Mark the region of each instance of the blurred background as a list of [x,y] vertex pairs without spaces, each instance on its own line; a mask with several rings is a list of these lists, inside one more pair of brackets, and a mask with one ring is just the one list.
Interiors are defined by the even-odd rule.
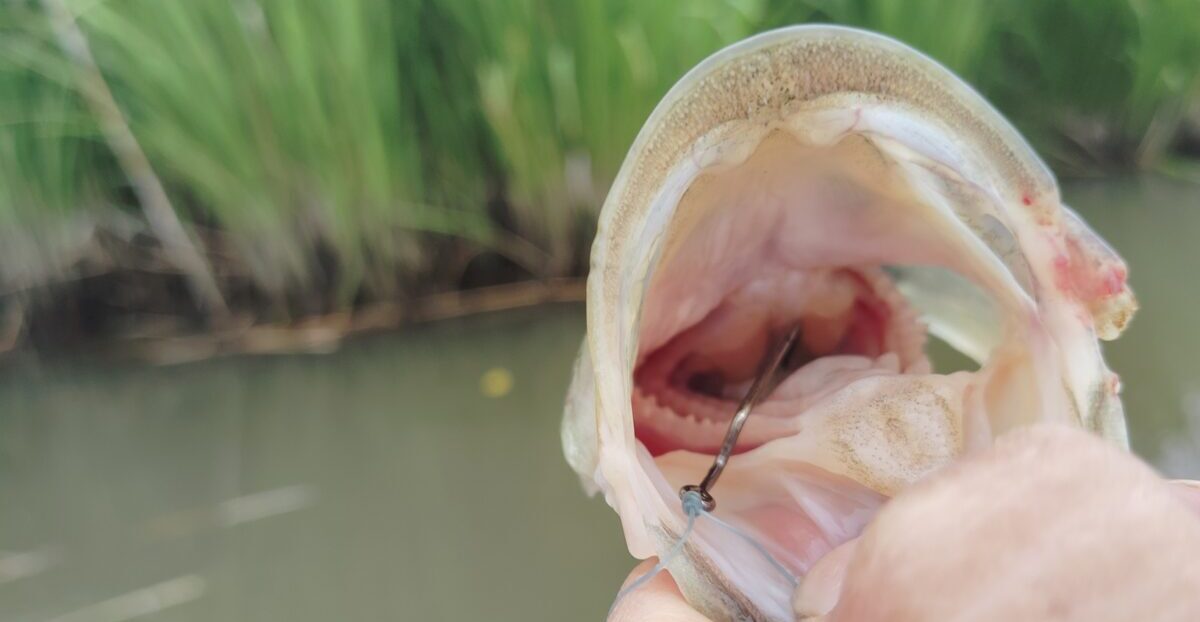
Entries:
[[807,21],[857,25],[889,34],[935,57],[981,91],[1025,134],[1062,179],[1065,198],[1127,258],[1143,310],[1107,357],[1123,378],[1134,449],[1169,475],[1200,478],[1200,334],[1193,323],[1200,299],[1200,4],[1193,0],[940,1],[624,0],[1,0],[0,5],[0,619],[8,621],[600,619],[630,565],[615,518],[602,502],[586,499],[560,455],[557,428],[570,365],[583,333],[582,284],[596,213],[632,139],[658,99],[691,66],[720,47],[772,27]]

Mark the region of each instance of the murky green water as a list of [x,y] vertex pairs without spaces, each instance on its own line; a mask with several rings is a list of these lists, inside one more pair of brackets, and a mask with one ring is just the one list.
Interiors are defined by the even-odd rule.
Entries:
[[[237,620],[536,620],[599,619],[631,562],[624,551],[615,517],[601,502],[584,498],[558,447],[558,421],[569,368],[583,330],[581,307],[566,306],[437,324],[397,335],[358,340],[329,355],[225,359],[170,368],[49,362],[0,370],[0,621]],[[1128,258],[1144,309],[1123,340],[1109,348],[1110,360],[1123,377],[1135,448],[1172,475],[1200,477],[1200,333],[1191,321],[1200,305],[1200,188],[1158,180],[1071,185],[1066,197]],[[511,392],[487,398],[480,379],[493,367],[512,372]],[[503,392],[504,374],[492,374],[493,390]]]
[[1151,178],[1071,184],[1066,188],[1063,197],[1117,249],[1130,265],[1130,281],[1142,307],[1120,340],[1106,344],[1106,357],[1123,382],[1123,395],[1134,451],[1154,462],[1167,475],[1200,479],[1200,282],[1200,185]]
[[[555,620],[599,618],[630,564],[612,514],[600,501],[585,498],[559,447],[558,426],[569,368],[583,331],[581,307],[569,306],[444,323],[408,333],[353,342],[331,355],[227,359],[170,368],[49,368],[8,373],[0,383],[0,551],[0,621],[50,620],[75,611],[71,620],[123,620],[145,608],[162,610],[152,620]],[[515,381],[505,397],[489,398],[481,393],[480,377],[493,366],[511,370]]]

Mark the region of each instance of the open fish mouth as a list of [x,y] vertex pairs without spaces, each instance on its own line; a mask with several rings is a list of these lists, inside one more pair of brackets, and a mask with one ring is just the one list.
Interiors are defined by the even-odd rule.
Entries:
[[[665,98],[640,134],[604,207],[589,281],[588,334],[568,400],[563,442],[572,467],[618,511],[631,552],[640,558],[663,554],[682,529],[677,490],[703,476],[744,393],[779,335],[799,325],[799,337],[774,392],[754,409],[718,486],[716,515],[749,534],[792,573],[802,577],[826,552],[859,534],[882,503],[908,485],[1013,428],[1043,420],[1080,425],[1123,444],[1126,437],[1115,378],[1101,359],[1097,337],[1114,338],[1135,308],[1121,260],[1060,202],[1054,179],[1015,131],[969,88],[927,58],[889,39],[839,27],[797,27],[762,35],[722,51],[693,71]],[[715,619],[786,620],[793,587],[748,542],[702,521],[671,572],[691,604]],[[930,332],[979,363],[976,370],[937,373],[925,352]]]

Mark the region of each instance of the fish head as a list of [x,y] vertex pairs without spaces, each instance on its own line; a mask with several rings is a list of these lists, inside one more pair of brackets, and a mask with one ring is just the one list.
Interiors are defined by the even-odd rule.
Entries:
[[[599,219],[587,288],[587,332],[567,400],[562,439],[568,460],[590,491],[601,493],[619,515],[629,551],[638,558],[664,555],[685,528],[678,490],[704,477],[740,399],[778,335],[799,324],[799,341],[773,394],[756,406],[714,491],[715,516],[747,533],[795,576],[802,576],[821,556],[859,533],[882,503],[905,487],[1015,428],[1048,421],[1082,427],[1122,445],[1127,443],[1117,378],[1103,362],[1098,340],[1116,338],[1136,308],[1123,261],[1062,202],[1054,176],[1012,126],[968,86],[931,59],[887,37],[842,27],[800,26],[765,33],[720,51],[687,74],[663,99],[640,132],[610,190]],[[715,619],[790,620],[793,585],[748,540],[702,520],[669,570],[692,605]],[[931,334],[974,360],[975,369],[938,373],[925,352]]]

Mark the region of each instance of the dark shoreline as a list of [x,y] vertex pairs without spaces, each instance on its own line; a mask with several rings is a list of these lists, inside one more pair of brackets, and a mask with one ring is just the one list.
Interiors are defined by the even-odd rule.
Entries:
[[19,321],[7,316],[0,324],[0,364],[29,355],[53,357],[61,355],[93,357],[105,360],[128,360],[160,365],[178,364],[218,357],[245,354],[327,353],[336,350],[342,341],[351,337],[398,330],[418,324],[550,304],[579,303],[584,300],[586,286],[584,278],[556,278],[543,280],[529,280],[429,294],[406,301],[384,301],[366,304],[350,310],[310,315],[290,322],[256,322],[250,314],[235,314],[223,326],[207,326],[181,317],[161,316],[150,322],[132,317],[134,329],[121,332],[79,334],[68,340],[26,339]]

